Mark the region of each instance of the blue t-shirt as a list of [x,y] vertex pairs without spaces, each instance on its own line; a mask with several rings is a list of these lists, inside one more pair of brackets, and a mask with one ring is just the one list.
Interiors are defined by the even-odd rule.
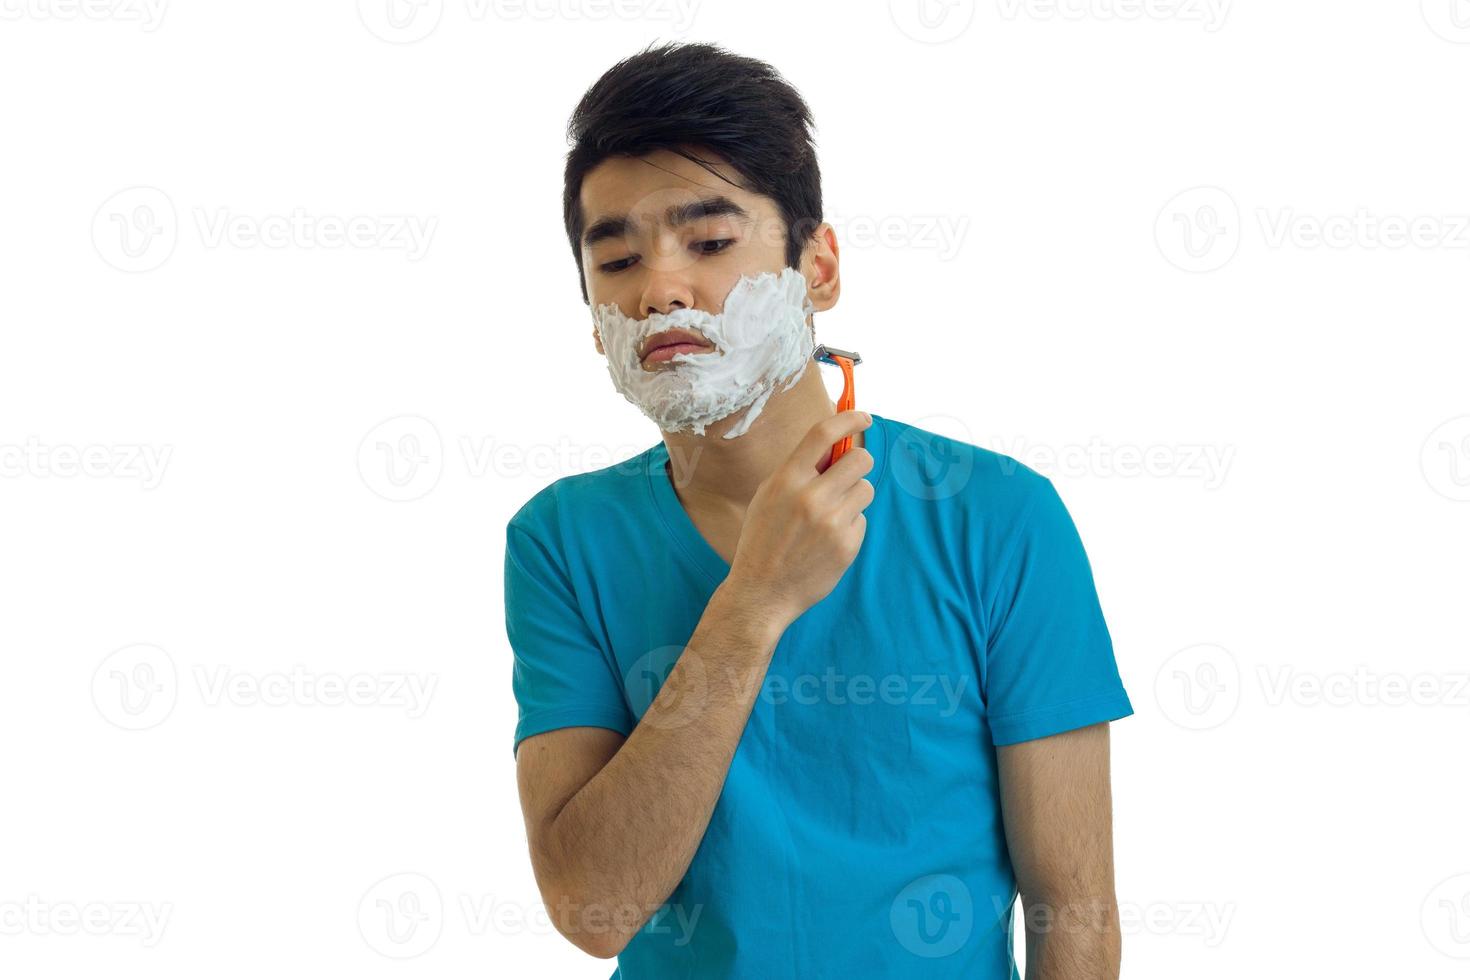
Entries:
[[[619,956],[615,978],[1014,977],[1012,918],[1016,889],[1002,824],[994,748],[1131,715],[1082,542],[1052,482],[1014,459],[874,414],[865,435],[874,492],[861,551],[830,594],[793,622],[778,642],[704,837],[682,882]],[[730,567],[700,533],[675,494],[662,441],[627,462],[558,480],[525,503],[506,528],[505,601],[519,719],[514,740],[566,726],[601,726],[629,735],[653,699]]]

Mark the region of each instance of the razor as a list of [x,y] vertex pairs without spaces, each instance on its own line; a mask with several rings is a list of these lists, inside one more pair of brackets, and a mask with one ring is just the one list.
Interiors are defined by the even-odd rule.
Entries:
[[[844,350],[820,344],[815,347],[812,356],[815,361],[836,365],[842,369],[844,381],[843,390],[837,404],[837,412],[849,411],[855,407],[855,391],[853,367],[863,361],[857,352]],[[853,435],[846,435],[832,446],[830,465],[834,464],[852,447]]]

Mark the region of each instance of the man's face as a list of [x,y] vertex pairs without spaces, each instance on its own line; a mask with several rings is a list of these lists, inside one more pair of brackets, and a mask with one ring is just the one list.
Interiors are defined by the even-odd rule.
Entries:
[[[585,218],[582,251],[584,273],[591,309],[612,302],[627,316],[639,319],[684,307],[721,314],[724,300],[741,276],[780,271],[785,265],[786,227],[770,198],[740,189],[738,172],[710,152],[694,151],[731,182],[724,181],[677,153],[661,150],[639,158],[609,158],[587,173],[579,196]],[[818,246],[809,246],[802,262],[803,272],[817,271],[810,256],[821,249],[831,228],[821,226]],[[835,282],[829,299],[821,287],[809,294],[816,309],[827,309],[835,299]],[[598,353],[606,353],[594,327],[593,334]],[[832,277],[835,281],[835,255],[832,250]],[[644,368],[656,369],[659,364],[649,361]]]

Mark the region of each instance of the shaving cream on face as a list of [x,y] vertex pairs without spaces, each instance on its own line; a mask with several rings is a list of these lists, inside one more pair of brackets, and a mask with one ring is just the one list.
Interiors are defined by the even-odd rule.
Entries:
[[[707,425],[745,409],[745,416],[723,435],[727,440],[745,434],[773,392],[787,390],[801,378],[813,352],[812,337],[805,318],[814,310],[808,299],[805,278],[789,266],[778,273],[764,272],[754,276],[742,276],[726,297],[721,314],[685,308],[639,320],[626,317],[615,304],[601,304],[592,312],[615,388],[665,432],[688,431],[703,436]],[[716,349],[705,352],[676,354],[653,370],[645,369],[638,353],[644,341],[655,333],[678,328],[696,330]]]

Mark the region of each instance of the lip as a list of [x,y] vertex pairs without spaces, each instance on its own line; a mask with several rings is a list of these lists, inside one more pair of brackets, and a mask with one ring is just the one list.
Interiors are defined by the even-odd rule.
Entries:
[[683,329],[675,329],[659,332],[647,338],[640,350],[640,359],[647,362],[668,361],[678,353],[693,353],[712,349],[712,345],[691,332]]

